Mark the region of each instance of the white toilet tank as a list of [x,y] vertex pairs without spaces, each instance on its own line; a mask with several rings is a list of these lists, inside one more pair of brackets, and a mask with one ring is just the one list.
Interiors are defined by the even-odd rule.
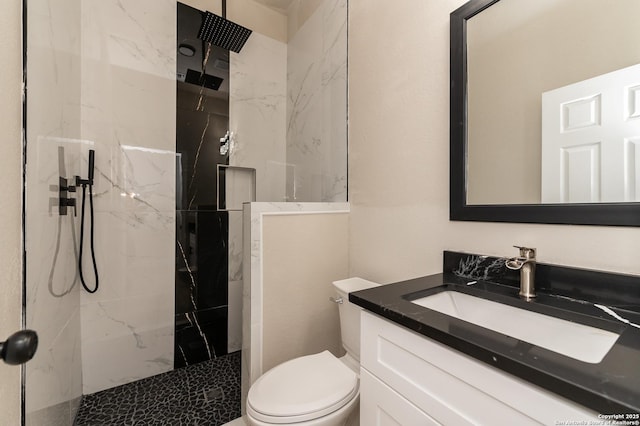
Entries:
[[336,289],[338,296],[342,298],[343,303],[339,304],[339,310],[341,334],[342,344],[349,355],[359,362],[360,360],[360,318],[361,308],[353,304],[348,301],[348,293],[379,286],[379,284],[358,277],[354,277],[338,281],[334,281],[333,284]]

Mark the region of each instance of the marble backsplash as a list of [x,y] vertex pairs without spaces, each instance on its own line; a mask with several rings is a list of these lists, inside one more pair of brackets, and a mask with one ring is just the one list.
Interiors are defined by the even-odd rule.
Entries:
[[[640,312],[640,287],[636,276],[575,268],[537,262],[535,273],[535,283],[536,291],[553,297],[590,302],[598,301],[614,308],[626,309],[636,312]],[[460,277],[472,280],[479,280],[511,286],[517,289],[520,284],[520,271],[506,268],[505,262],[508,258],[449,251],[445,251],[443,255],[443,272],[450,273]]]

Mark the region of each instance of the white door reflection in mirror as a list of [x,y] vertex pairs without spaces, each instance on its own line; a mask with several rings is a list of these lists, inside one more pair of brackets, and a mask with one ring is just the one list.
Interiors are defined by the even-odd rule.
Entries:
[[541,198],[543,203],[640,202],[640,64],[638,64],[553,90],[542,93],[542,141]]

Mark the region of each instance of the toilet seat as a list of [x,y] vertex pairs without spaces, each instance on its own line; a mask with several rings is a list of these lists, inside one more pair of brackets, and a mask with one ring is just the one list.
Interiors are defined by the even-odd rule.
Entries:
[[336,411],[344,406],[358,394],[358,378],[355,372],[328,351],[316,354],[297,358],[279,365],[270,370],[258,379],[250,388],[247,400],[247,413],[255,419],[268,423],[281,424],[300,422],[316,419]]

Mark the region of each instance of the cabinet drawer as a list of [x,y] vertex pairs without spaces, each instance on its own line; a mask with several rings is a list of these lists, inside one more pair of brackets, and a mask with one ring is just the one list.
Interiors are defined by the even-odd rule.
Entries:
[[361,425],[374,426],[442,426],[437,422],[386,385],[376,378],[366,370],[361,367],[361,403],[360,407],[361,411],[360,417],[361,421]]
[[597,420],[597,414],[581,406],[515,377],[487,365],[468,356],[367,312],[362,311],[361,365],[370,372],[440,423],[462,425],[506,425],[555,424],[560,421]]

